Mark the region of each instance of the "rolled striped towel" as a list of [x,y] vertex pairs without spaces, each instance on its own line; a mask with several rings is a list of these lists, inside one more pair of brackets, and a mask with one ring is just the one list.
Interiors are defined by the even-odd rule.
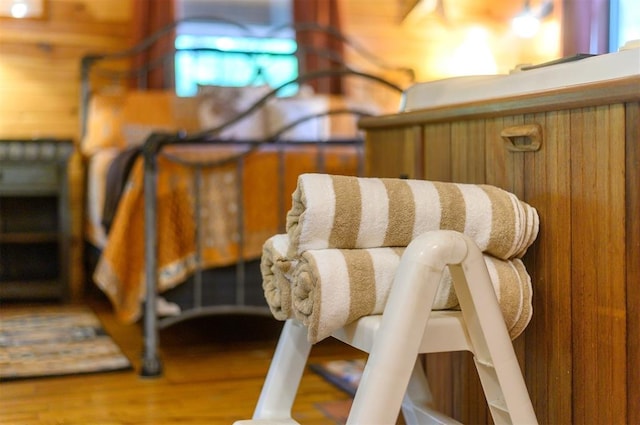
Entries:
[[302,174],[292,195],[292,206],[288,213],[286,226],[290,241],[289,256],[294,256],[313,249],[342,248],[350,249],[359,248],[406,246],[417,236],[427,231],[443,229],[459,231],[472,238],[483,252],[501,259],[520,258],[537,237],[539,222],[537,211],[510,193],[494,186],[437,182],[420,180],[351,177],[322,174]]
[[279,234],[271,237],[264,243],[260,265],[261,274],[263,279],[262,284],[265,298],[272,314],[277,320],[285,320],[292,317],[291,278],[291,272],[298,260],[287,257],[287,253],[289,245],[289,237],[285,234]]
[[[333,331],[362,317],[383,312],[404,248],[369,248],[365,249],[329,249],[304,251],[292,273],[293,290],[292,297],[293,315],[307,327],[309,342],[315,343],[331,335]],[[483,255],[508,329],[512,338],[518,337],[530,320],[532,312],[532,298],[531,281],[520,259],[502,260],[488,255]],[[458,304],[450,274],[446,267],[432,307],[433,311],[457,308]]]
[[[533,314],[533,289],[531,279],[522,261],[517,258],[508,262],[509,269],[504,269],[498,274],[499,278],[492,276],[492,282],[502,282],[510,276],[514,279],[518,280],[521,292],[501,294],[499,298],[501,310],[506,322],[509,333],[512,339],[516,338],[525,330],[531,319]],[[504,287],[505,291],[509,291],[509,287]],[[522,300],[520,304],[516,303],[518,299]],[[500,288],[504,286],[500,283]],[[491,275],[491,267],[489,271]]]

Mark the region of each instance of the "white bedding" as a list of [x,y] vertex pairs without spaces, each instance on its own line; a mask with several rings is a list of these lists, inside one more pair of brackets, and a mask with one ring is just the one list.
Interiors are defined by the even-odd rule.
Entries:
[[102,225],[102,218],[105,199],[106,178],[109,167],[111,163],[120,151],[118,148],[105,148],[94,153],[88,159],[86,187],[86,199],[85,238],[94,246],[101,249],[106,245],[107,237],[106,233]]

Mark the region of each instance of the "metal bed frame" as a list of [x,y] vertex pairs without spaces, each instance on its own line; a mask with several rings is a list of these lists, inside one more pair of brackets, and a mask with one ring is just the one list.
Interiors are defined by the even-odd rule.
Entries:
[[[361,109],[345,108],[330,110],[325,113],[305,116],[281,129],[267,139],[256,141],[231,142],[235,145],[242,143],[248,148],[243,153],[221,161],[209,161],[187,162],[162,150],[167,146],[180,144],[213,145],[227,142],[216,139],[217,134],[263,106],[283,88],[291,84],[300,84],[330,78],[357,78],[366,80],[399,93],[404,90],[401,86],[384,77],[348,66],[343,56],[311,47],[298,46],[298,53],[313,53],[327,60],[327,67],[314,72],[302,74],[295,79],[275,88],[238,116],[218,127],[194,134],[172,133],[153,133],[144,143],[142,150],[144,161],[144,199],[145,277],[146,295],[144,304],[142,376],[150,377],[162,375],[162,366],[158,351],[160,341],[159,330],[183,320],[205,315],[220,314],[271,315],[267,305],[247,302],[249,280],[261,288],[261,279],[255,265],[251,268],[242,254],[244,232],[242,222],[242,210],[239,211],[240,255],[231,275],[234,302],[208,303],[203,294],[204,283],[212,278],[199,266],[192,277],[191,307],[182,312],[179,316],[159,317],[156,310],[158,273],[158,226],[156,213],[157,197],[158,158],[161,156],[196,169],[196,188],[205,168],[225,165],[232,161],[237,164],[237,169],[241,171],[244,158],[266,144],[275,145],[277,149],[284,149],[290,143],[304,143],[279,140],[281,135],[295,126],[324,115],[351,114],[359,117],[371,114]],[[81,89],[81,134],[85,135],[87,127],[87,111],[92,94],[91,79],[96,75],[112,79],[135,79],[139,88],[147,88],[146,79],[150,71],[160,66],[166,66],[175,53],[174,49],[142,66],[122,71],[113,71],[103,65],[112,60],[121,60],[132,57],[151,48],[163,37],[171,36],[178,25],[185,22],[216,23],[232,24],[251,36],[251,29],[242,24],[216,17],[180,19],[135,46],[124,51],[105,54],[84,56],[81,63],[82,84]],[[342,41],[346,49],[350,48],[359,56],[379,69],[396,72],[409,82],[413,81],[413,72],[409,69],[390,66],[330,27],[302,24],[289,26],[296,31],[318,31],[328,33]],[[196,264],[201,257],[202,244],[200,226],[196,225]],[[352,144],[358,148],[361,168],[362,160],[362,140],[332,141],[330,143]],[[283,179],[280,175],[280,207],[284,214]],[[317,166],[320,173],[323,168],[323,158],[319,154]],[[197,212],[200,203],[196,189],[195,206]],[[195,49],[199,51],[218,51],[215,49]],[[276,28],[269,35],[284,29]],[[241,189],[238,196],[242,199]]]

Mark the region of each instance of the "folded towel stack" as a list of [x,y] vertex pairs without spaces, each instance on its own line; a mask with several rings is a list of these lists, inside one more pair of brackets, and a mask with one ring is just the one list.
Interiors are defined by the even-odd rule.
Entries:
[[[325,338],[337,329],[363,316],[382,313],[402,254],[405,248],[413,238],[426,231],[443,229],[460,231],[472,238],[484,253],[484,258],[511,337],[515,338],[524,330],[532,315],[532,291],[531,280],[520,258],[535,239],[538,231],[538,214],[532,207],[518,200],[514,195],[493,186],[473,185],[410,180],[347,177],[318,174],[300,175],[293,197],[293,205],[287,216],[287,235],[274,235],[264,245],[261,267],[265,296],[273,314],[279,320],[295,317],[308,327],[308,341],[315,343]],[[453,309],[459,307],[450,276],[446,270],[434,301],[433,309]]]

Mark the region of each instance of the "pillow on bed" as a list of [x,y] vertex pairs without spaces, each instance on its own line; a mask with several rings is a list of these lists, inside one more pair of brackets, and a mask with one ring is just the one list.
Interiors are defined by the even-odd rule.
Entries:
[[[272,91],[267,85],[262,86],[227,87],[217,86],[200,86],[198,90],[199,103],[198,108],[199,125],[202,130],[208,130],[216,128],[232,119],[248,109],[256,102]],[[218,134],[217,138],[228,140],[260,140],[264,138],[266,125],[264,106],[235,123],[225,128]]]
[[149,90],[147,91],[132,91],[116,95],[97,94],[92,97],[88,109],[87,132],[82,144],[82,152],[86,155],[90,155],[99,150],[111,147],[122,149],[142,144],[153,131],[164,131],[175,132],[179,130],[196,131],[200,128],[197,118],[198,99],[194,98],[187,98],[177,97],[172,91],[160,90]]
[[127,147],[141,146],[153,132],[174,132],[177,130],[171,126],[158,124],[154,125],[149,125],[134,123],[124,123],[122,126],[122,134],[124,141],[124,146]]
[[[298,96],[279,98],[273,99],[267,106],[267,132],[271,137],[286,127],[305,117],[325,113],[329,107],[329,99],[325,96]],[[328,140],[330,133],[329,122],[329,118],[325,115],[302,121],[283,133],[278,137],[280,140],[291,141],[311,141]]]
[[96,94],[91,99],[87,111],[88,116],[86,132],[81,144],[81,150],[83,154],[90,155],[99,150],[110,147],[124,147],[124,142],[121,131],[122,119],[122,111],[125,98],[122,94]]
[[[268,129],[270,136],[283,127],[305,116],[329,111],[346,110],[358,110],[374,116],[380,112],[377,106],[369,102],[361,102],[338,95],[306,95],[287,98],[277,98],[268,104]],[[358,137],[360,132],[358,126],[359,116],[352,113],[343,113],[339,114],[331,114],[305,121],[282,134],[281,139],[290,141],[337,140],[346,140]]]
[[149,90],[147,91],[133,91],[128,93],[122,110],[122,130],[125,148],[142,144],[151,133],[156,131],[171,132],[176,132],[180,130],[193,131],[198,129],[198,124],[194,116],[197,109],[197,98],[179,98],[172,91],[164,90]]

